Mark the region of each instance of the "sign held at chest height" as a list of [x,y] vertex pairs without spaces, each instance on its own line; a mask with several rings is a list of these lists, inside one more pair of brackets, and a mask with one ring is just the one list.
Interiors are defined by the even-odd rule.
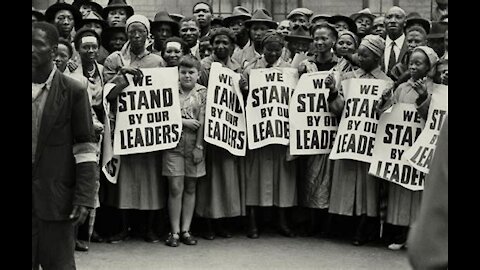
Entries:
[[301,76],[291,99],[289,110],[291,135],[290,138],[290,153],[294,155],[304,155],[327,154],[331,152],[338,127],[337,119],[334,114],[330,112],[327,100],[329,93],[329,89],[325,87],[324,82],[329,73],[328,71],[322,71],[313,73],[306,73]]
[[168,68],[149,68],[141,69],[144,75],[141,82],[134,83],[131,76],[127,77],[129,84],[119,95],[117,99],[117,107],[116,124],[114,142],[114,154],[119,155],[143,153],[173,148],[179,143],[182,127],[182,122],[179,98],[178,73],[177,68],[170,67]]
[[355,78],[342,81],[342,85],[345,98],[345,104],[332,151],[330,155],[330,159],[351,159],[364,162],[370,162],[373,153],[373,149],[375,141],[375,136],[378,126],[379,116],[376,110],[376,106],[383,91],[390,84],[386,81],[377,79],[357,79]]
[[249,80],[249,94],[247,100],[246,110],[248,141],[248,145],[249,149],[256,149],[271,144],[275,144],[288,145],[290,136],[289,117],[289,103],[298,79],[298,73],[297,69],[291,68],[261,68],[257,69],[252,69]]
[[412,167],[403,157],[406,151],[410,149],[421,133],[425,123],[417,111],[414,104],[399,103],[394,105],[390,113],[383,113],[380,119],[371,162],[369,173],[376,176],[400,185],[411,190],[423,190],[424,183],[426,175]]
[[240,75],[229,69],[224,67],[219,63],[213,63],[211,67],[209,78],[207,94],[204,135],[204,140],[209,143],[218,146],[227,150],[232,154],[238,156],[245,156],[247,136],[246,135],[246,123],[244,111],[243,97],[239,89],[239,85]]

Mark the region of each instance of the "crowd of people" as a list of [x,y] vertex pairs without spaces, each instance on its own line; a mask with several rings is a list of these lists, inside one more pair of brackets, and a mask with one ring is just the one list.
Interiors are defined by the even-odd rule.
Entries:
[[[448,84],[448,13],[436,14],[433,21],[395,6],[379,17],[366,8],[353,14],[325,14],[304,8],[294,8],[283,21],[276,22],[269,11],[262,8],[251,11],[242,6],[234,7],[232,14],[223,18],[214,16],[211,5],[206,2],[195,3],[192,17],[160,11],[151,19],[139,14],[124,0],[112,0],[104,7],[90,0],[76,1],[71,4],[61,2],[52,5],[43,13],[32,7],[32,169],[33,189],[32,224],[33,228],[32,265],[73,265],[73,245],[77,251],[88,251],[87,239],[98,242],[118,243],[140,233],[147,242],[159,242],[163,237],[167,246],[196,245],[198,234],[209,241],[219,237],[229,238],[240,232],[255,240],[270,224],[263,221],[270,216],[274,228],[285,237],[307,236],[338,237],[348,234],[356,247],[380,238],[380,219],[387,223],[386,240],[389,249],[399,250],[405,247],[409,229],[415,221],[421,204],[422,191],[413,191],[368,174],[368,163],[346,159],[330,160],[328,154],[292,156],[285,145],[271,145],[248,151],[245,157],[236,156],[224,149],[204,141],[205,106],[211,66],[215,62],[241,75],[239,85],[245,101],[249,91],[249,77],[253,69],[276,67],[296,67],[299,75],[320,71],[331,71],[324,84],[329,88],[328,106],[340,120],[345,103],[341,82],[350,78],[380,79],[389,82],[378,104],[379,114],[398,102],[415,104],[421,116],[426,119],[433,84]],[[183,127],[180,141],[174,149],[122,156],[116,184],[108,181],[101,169],[105,138],[114,134],[118,96],[129,84],[126,75],[130,74],[135,82],[143,79],[142,68],[178,67],[180,101]],[[72,218],[76,222],[72,229],[69,223]]]

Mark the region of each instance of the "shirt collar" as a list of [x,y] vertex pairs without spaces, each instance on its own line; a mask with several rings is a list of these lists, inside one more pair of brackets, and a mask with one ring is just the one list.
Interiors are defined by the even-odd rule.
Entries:
[[393,42],[395,42],[396,46],[402,47],[401,46],[403,45],[405,38],[405,34],[403,34],[394,41],[387,35],[386,40],[386,44],[385,48],[388,49],[390,48],[390,44]]
[[48,91],[51,87],[51,86],[53,79],[55,73],[57,69],[55,64],[54,63],[53,68],[47,79],[44,83],[38,84],[36,85],[42,85],[42,89],[43,88]]

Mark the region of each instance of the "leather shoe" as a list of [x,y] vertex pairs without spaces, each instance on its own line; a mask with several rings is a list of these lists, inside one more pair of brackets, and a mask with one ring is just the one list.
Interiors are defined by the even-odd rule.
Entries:
[[217,233],[220,237],[227,238],[232,238],[232,234],[228,231],[224,229],[222,229],[217,232]]
[[80,251],[84,252],[89,250],[88,246],[84,241],[80,240],[76,240],[75,245],[75,249],[76,251]]
[[197,240],[192,236],[190,232],[186,231],[184,231],[183,233],[182,231],[180,238],[181,242],[187,245],[195,245],[197,244]]
[[296,236],[294,232],[292,231],[287,227],[280,227],[278,230],[279,233],[284,236],[289,237],[294,237]]
[[252,239],[256,239],[259,238],[259,234],[257,229],[256,228],[254,229],[249,229],[249,231],[247,233],[247,237]]
[[178,247],[179,245],[179,237],[178,233],[169,233],[168,237],[165,242],[166,245],[172,247]]
[[107,241],[109,243],[118,243],[123,241],[127,239],[128,239],[129,235],[128,231],[124,231],[110,237]]
[[152,243],[156,243],[160,241],[160,239],[153,231],[149,231],[149,233],[148,231],[144,237],[144,240],[147,242]]
[[214,240],[216,235],[215,234],[213,231],[209,231],[205,233],[201,236],[205,239],[208,240]]

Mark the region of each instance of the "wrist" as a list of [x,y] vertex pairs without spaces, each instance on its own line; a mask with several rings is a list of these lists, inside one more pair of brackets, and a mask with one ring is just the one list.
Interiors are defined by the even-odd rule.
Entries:
[[203,145],[197,145],[199,144],[195,145],[195,149],[204,150],[204,149]]

